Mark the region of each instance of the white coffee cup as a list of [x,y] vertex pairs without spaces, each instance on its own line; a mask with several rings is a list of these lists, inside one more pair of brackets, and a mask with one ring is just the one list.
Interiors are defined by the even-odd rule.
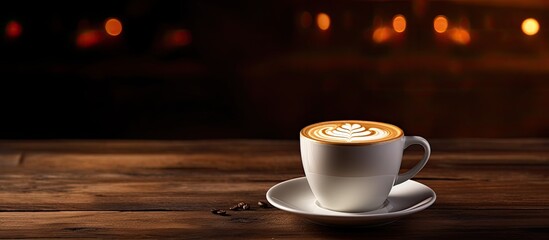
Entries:
[[[429,143],[424,138],[416,136],[405,136],[402,130],[394,125],[377,122],[354,120],[343,120],[318,123],[306,127],[300,131],[300,143],[302,163],[308,183],[320,206],[329,210],[348,212],[362,212],[374,210],[383,206],[393,186],[408,180],[417,174],[427,162],[431,152]],[[401,164],[404,149],[413,144],[421,145],[424,149],[424,156],[415,166],[405,173],[398,174]]]

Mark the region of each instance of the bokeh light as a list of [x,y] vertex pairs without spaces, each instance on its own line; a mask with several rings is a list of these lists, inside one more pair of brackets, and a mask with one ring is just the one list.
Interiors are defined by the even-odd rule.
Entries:
[[382,43],[387,41],[391,38],[392,34],[392,31],[387,27],[379,27],[373,32],[372,39],[375,43]]
[[529,19],[525,19],[522,23],[522,29],[523,33],[530,36],[534,35],[538,33],[540,27],[538,22],[536,19],[532,18],[527,18]]
[[406,27],[406,20],[404,16],[399,14],[394,17],[392,22],[393,30],[396,32],[401,33],[405,31]]
[[454,28],[449,31],[450,37],[454,42],[460,45],[466,45],[470,43],[471,39],[469,32],[465,29],[461,28]]
[[166,38],[166,44],[171,47],[183,47],[188,45],[191,43],[192,39],[190,31],[186,29],[178,29],[173,31],[169,32]]
[[309,28],[311,26],[312,22],[312,16],[309,12],[305,11],[301,13],[299,19],[299,25],[303,28]]
[[20,36],[22,33],[22,25],[18,22],[14,20],[8,22],[5,29],[5,33],[7,38],[14,39],[20,37]]
[[112,36],[117,36],[121,34],[122,30],[122,24],[119,19],[113,18],[109,18],[105,23],[105,30],[107,33],[108,34]]
[[76,45],[81,48],[89,48],[94,46],[100,43],[102,39],[102,34],[97,30],[87,30],[78,34],[76,41]]
[[317,19],[317,25],[319,29],[324,30],[328,30],[330,26],[330,17],[325,13],[319,13],[317,16],[316,21]]
[[438,33],[443,33],[447,31],[448,27],[448,22],[447,18],[443,15],[438,15],[440,16],[435,17],[433,24],[434,30]]

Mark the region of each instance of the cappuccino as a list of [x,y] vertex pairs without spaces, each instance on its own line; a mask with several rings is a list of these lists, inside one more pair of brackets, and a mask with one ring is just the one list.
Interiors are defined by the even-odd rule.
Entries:
[[[408,180],[415,176],[428,161],[431,152],[429,142],[420,136],[404,136],[403,131],[398,127],[390,124],[378,122],[353,120],[341,120],[316,123],[303,128],[300,133],[300,144],[302,164],[311,190],[317,199],[319,206],[330,210],[348,212],[361,212],[370,211],[383,206],[393,186]],[[406,172],[399,174],[404,149],[413,144],[421,145],[425,150],[423,158],[413,167]]]
[[396,126],[390,124],[378,122],[354,120],[341,120],[337,121],[330,121],[313,124],[306,127],[301,130],[301,135],[312,140],[322,143],[342,145],[359,145],[383,142],[397,139],[403,136],[403,131]]

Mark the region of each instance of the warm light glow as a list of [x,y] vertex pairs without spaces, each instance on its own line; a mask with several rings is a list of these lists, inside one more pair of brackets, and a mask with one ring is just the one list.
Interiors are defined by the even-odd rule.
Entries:
[[450,37],[454,42],[461,45],[465,45],[469,43],[471,39],[468,31],[462,28],[454,28],[449,31]]
[[77,46],[83,48],[87,48],[92,47],[98,44],[102,39],[102,34],[97,30],[86,30],[88,31],[81,32],[77,37],[76,42]]
[[392,26],[393,24],[393,30],[396,32],[401,33],[405,31],[406,27],[406,20],[404,16],[399,14],[400,15],[396,15],[393,19]]
[[382,43],[390,39],[392,35],[392,31],[389,28],[385,27],[379,27],[373,32],[372,39],[375,43]]
[[442,15],[440,15],[435,18],[433,24],[435,32],[442,33],[446,32],[446,31],[448,27],[448,21],[446,17]]
[[317,26],[322,30],[328,30],[330,26],[330,17],[325,13],[319,13],[317,16]]
[[186,29],[179,29],[171,32],[167,35],[166,39],[166,43],[168,46],[175,47],[182,47],[186,46],[190,44],[192,39],[191,36],[191,32]]
[[524,33],[525,34],[530,36],[534,35],[538,33],[540,27],[538,22],[536,19],[532,18],[527,18],[529,19],[525,19],[522,23],[522,30]]
[[12,21],[8,22],[5,29],[5,33],[8,39],[9,38],[14,39],[19,37],[22,33],[22,27],[20,23],[16,21]]
[[117,36],[121,34],[122,30],[122,24],[118,19],[114,18],[109,18],[105,23],[105,30],[107,33],[108,34],[112,36]]
[[311,26],[312,22],[312,17],[310,13],[306,11],[301,14],[299,19],[299,23],[302,28],[307,28]]

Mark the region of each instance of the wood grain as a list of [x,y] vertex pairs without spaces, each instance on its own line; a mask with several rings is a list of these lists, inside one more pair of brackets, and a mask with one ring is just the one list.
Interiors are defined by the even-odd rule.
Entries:
[[[253,204],[263,199],[267,190],[277,182],[305,175],[301,167],[298,142],[292,141],[248,140],[158,141],[0,141],[0,238],[89,238],[182,238],[186,239],[253,238],[270,238],[309,239],[374,237],[379,238],[434,239],[494,238],[540,239],[549,235],[549,143],[546,139],[460,139],[456,140],[432,140],[433,155],[426,167],[415,179],[433,188],[437,194],[437,202],[427,210],[383,227],[367,229],[332,228],[315,225],[291,214],[275,209],[261,209],[253,205],[252,211],[230,212],[231,216],[217,216],[208,212],[212,208],[228,208],[242,200]],[[421,156],[421,151],[413,148],[405,152],[402,169],[410,168]]]

